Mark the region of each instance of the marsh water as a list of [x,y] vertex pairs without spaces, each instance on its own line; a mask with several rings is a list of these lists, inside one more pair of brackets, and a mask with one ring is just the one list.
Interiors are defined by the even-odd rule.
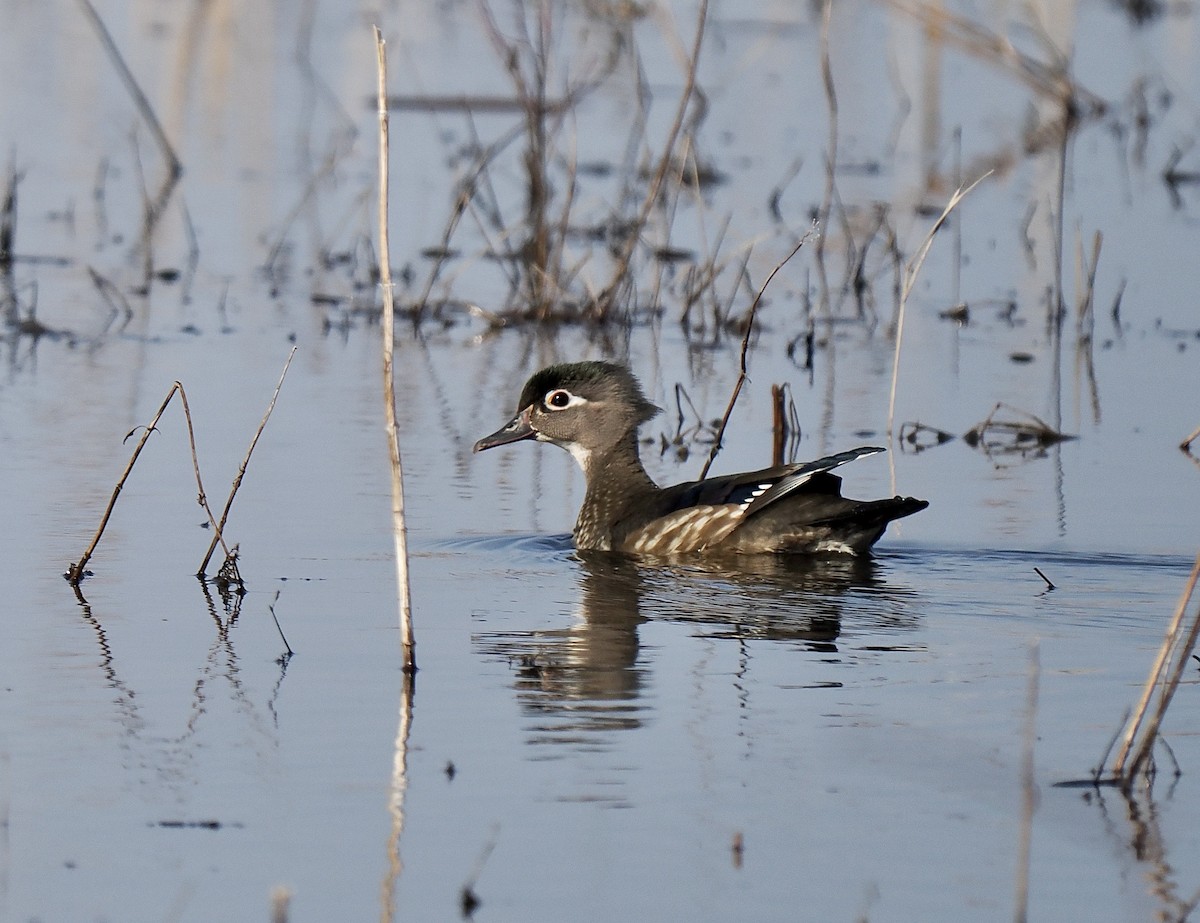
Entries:
[[[605,318],[589,314],[672,131],[699,18],[695,3],[177,3],[94,0],[101,31],[83,3],[1,1],[0,115],[10,197],[0,409],[5,611],[0,633],[0,920],[394,920],[942,920],[1030,918],[1064,920],[1184,920],[1200,887],[1200,675],[1191,669],[1169,711],[1153,785],[1126,799],[1114,789],[1058,785],[1089,778],[1138,696],[1200,544],[1200,466],[1177,447],[1199,424],[1200,64],[1194,3],[866,2],[805,3],[711,4],[674,167],[644,228],[625,301]],[[931,507],[891,528],[871,558],[642,560],[574,552],[568,537],[584,484],[566,452],[525,443],[472,456],[471,444],[509,418],[525,377],[548,362],[608,356],[630,363],[663,413],[642,430],[646,466],[661,483],[697,478],[738,376],[741,336],[753,297],[816,217],[821,226],[765,290],[747,351],[749,373],[712,471],[761,468],[774,454],[772,385],[786,385],[784,457],[805,459],[866,443],[892,449],[844,469],[848,495],[925,497]],[[399,282],[396,370],[419,672],[408,695],[401,666],[378,321],[374,22],[389,42],[391,261]],[[77,593],[61,576],[88,544],[137,440],[176,380],[185,386],[207,496],[219,506],[296,348],[226,526],[246,589],[237,597],[193,576],[210,544],[177,395],[138,459]],[[528,115],[510,60],[530,86],[540,52],[545,74],[542,162],[558,262],[522,275],[534,219]],[[898,286],[952,192],[988,172],[937,233],[908,300],[897,354]],[[1032,752],[1035,804],[1026,828],[1022,766]],[[149,111],[183,167],[174,186]],[[139,108],[104,33],[147,99]],[[886,430],[896,354],[895,435]],[[1071,439],[1020,439],[1040,426]]]

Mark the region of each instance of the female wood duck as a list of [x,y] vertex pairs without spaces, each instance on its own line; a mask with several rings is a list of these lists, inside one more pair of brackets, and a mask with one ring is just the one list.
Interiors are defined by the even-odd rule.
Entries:
[[637,428],[660,411],[645,398],[637,380],[627,368],[610,362],[590,361],[550,366],[534,375],[523,388],[516,415],[501,429],[475,443],[475,452],[526,439],[557,444],[571,453],[583,470],[588,487],[573,534],[577,549],[661,555],[702,552],[780,553],[865,552],[880,538],[889,522],[925,509],[927,501],[907,497],[862,501],[841,497],[840,478],[828,472],[841,465],[886,450],[878,447],[862,447],[809,462],[717,477],[660,489],[646,473],[638,455]]

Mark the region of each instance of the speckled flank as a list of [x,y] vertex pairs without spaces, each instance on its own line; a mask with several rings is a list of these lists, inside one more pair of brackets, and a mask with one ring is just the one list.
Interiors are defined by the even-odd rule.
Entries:
[[621,544],[621,550],[649,554],[671,554],[692,552],[720,542],[741,522],[744,510],[743,506],[725,505],[711,505],[686,509],[656,520],[629,534]]

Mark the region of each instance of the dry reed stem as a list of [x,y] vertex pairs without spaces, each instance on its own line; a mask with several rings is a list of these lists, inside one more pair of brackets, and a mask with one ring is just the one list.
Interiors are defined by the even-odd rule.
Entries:
[[1200,438],[1200,427],[1198,427],[1181,442],[1179,447],[1182,451],[1190,453],[1192,443],[1198,438]]
[[774,267],[758,291],[747,313],[746,327],[741,344],[739,363],[739,374],[729,401],[716,432],[712,447],[698,479],[703,481],[722,446],[723,437],[737,399],[747,378],[748,350],[758,307],[766,290],[778,272],[790,261],[817,231],[815,222],[784,259]]
[[412,674],[417,671],[413,631],[408,566],[407,533],[404,509],[403,477],[395,401],[394,366],[394,297],[390,271],[388,221],[388,165],[389,147],[388,128],[386,44],[379,28],[373,27],[377,55],[379,139],[379,266],[383,297],[382,331],[384,407],[392,486],[393,533],[396,559],[400,631],[405,673]]
[[1028,916],[1028,897],[1033,815],[1036,809],[1038,799],[1036,785],[1034,754],[1036,739],[1036,720],[1040,678],[1039,644],[1035,641],[1030,647],[1029,670],[1026,705],[1026,716],[1021,767],[1022,805],[1015,887],[1014,923],[1025,923]]
[[[297,348],[293,347],[286,361],[270,401],[262,419],[251,441],[233,482],[219,521],[212,520],[215,531],[214,537],[197,571],[197,576],[203,577],[215,548],[220,541],[228,559],[230,552],[223,539],[223,531],[235,497],[245,475],[250,458],[265,427],[272,413],[288,370]],[[197,468],[197,479],[199,479],[199,472]]]
[[[1114,762],[1112,774],[1128,790],[1139,769],[1146,764],[1163,718],[1200,632],[1200,611],[1182,645],[1178,643],[1185,613],[1200,574],[1200,555],[1198,555],[1168,627],[1165,637],[1148,677],[1138,704],[1127,724],[1122,745]],[[1154,689],[1162,681],[1173,649],[1179,647],[1174,673],[1165,681],[1158,705],[1140,737],[1139,732],[1147,714]],[[1127,769],[1126,765],[1132,752],[1133,758]]]
[[932,245],[934,237],[956,206],[978,185],[993,172],[987,171],[966,187],[959,187],[952,196],[941,214],[929,231],[921,247],[906,268],[897,316],[896,334],[887,423],[887,433],[890,440],[893,432],[895,401],[897,388],[899,364],[903,337],[904,323],[907,302],[926,257]]

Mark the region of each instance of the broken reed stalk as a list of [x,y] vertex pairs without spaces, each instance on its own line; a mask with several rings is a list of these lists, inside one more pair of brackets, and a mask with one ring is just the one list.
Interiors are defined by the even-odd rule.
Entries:
[[383,339],[383,378],[385,417],[392,481],[392,508],[399,602],[399,619],[405,673],[416,673],[415,644],[413,634],[408,567],[407,534],[404,510],[403,479],[396,413],[393,358],[394,354],[394,298],[390,272],[388,224],[388,127],[386,45],[379,28],[374,26],[374,34],[377,54],[379,139],[379,266],[383,297],[382,335]]
[[990,170],[983,174],[966,187],[959,187],[951,197],[948,203],[929,231],[921,247],[906,268],[897,316],[894,354],[887,423],[887,433],[890,440],[893,434],[895,402],[898,378],[898,372],[903,336],[905,311],[907,302],[926,257],[932,245],[934,237],[955,207],[978,185],[991,174]]
[[1179,447],[1182,451],[1190,453],[1192,443],[1198,438],[1200,438],[1200,426],[1181,442]]
[[[1184,616],[1200,574],[1200,555],[1198,555],[1169,625],[1164,640],[1148,677],[1139,703],[1126,726],[1124,740],[1113,765],[1112,775],[1128,790],[1139,771],[1146,766],[1164,716],[1181,678],[1200,631],[1200,610],[1182,642],[1181,637]],[[1162,689],[1156,708],[1138,737],[1147,715],[1154,689],[1162,683]],[[1174,668],[1169,677],[1164,678],[1173,650],[1177,650]]]
[[715,435],[712,447],[698,479],[704,480],[717,454],[722,446],[723,436],[737,399],[748,376],[747,371],[749,342],[752,334],[756,312],[766,290],[776,275],[799,251],[816,232],[818,226],[814,222],[787,256],[775,266],[759,289],[748,311],[745,330],[741,344],[739,364],[739,374],[729,401]]
[[787,387],[786,383],[782,385],[772,384],[771,389],[773,419],[772,432],[772,467],[778,467],[783,465],[784,453],[784,447],[789,433],[786,412],[786,397]]
[[183,405],[198,493],[198,502],[205,510],[216,532],[216,540],[224,541],[207,501],[201,478],[192,423],[185,391],[180,381],[175,381],[152,419],[144,428],[143,433],[114,489],[95,535],[78,562],[70,565],[64,577],[77,588],[86,574],[86,566],[102,537],[120,494],[143,448],[174,395],[178,392]]
[[[222,545],[227,561],[230,555],[230,549],[224,544],[223,531],[235,497],[245,475],[250,458],[265,427],[272,413],[288,370],[297,348],[293,347],[287,359],[270,401],[258,428],[253,437],[232,484],[219,521],[214,520],[210,510],[209,515],[215,530],[213,538],[196,575],[203,578],[218,541]],[[196,473],[199,482],[199,472],[198,467]]]

